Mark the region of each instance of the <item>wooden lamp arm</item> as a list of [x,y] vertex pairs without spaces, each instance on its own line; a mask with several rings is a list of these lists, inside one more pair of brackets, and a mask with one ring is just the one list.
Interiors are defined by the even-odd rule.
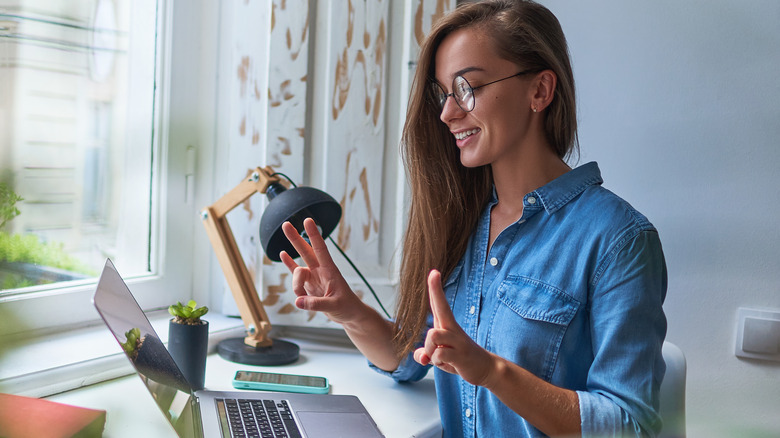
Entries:
[[266,347],[271,345],[272,341],[268,335],[271,329],[271,324],[260,299],[251,276],[244,262],[226,217],[229,212],[256,193],[264,193],[272,183],[280,183],[286,185],[274,172],[271,167],[255,168],[250,177],[244,180],[213,204],[202,211],[203,223],[208,236],[232,293],[247,331],[244,343],[252,347]]

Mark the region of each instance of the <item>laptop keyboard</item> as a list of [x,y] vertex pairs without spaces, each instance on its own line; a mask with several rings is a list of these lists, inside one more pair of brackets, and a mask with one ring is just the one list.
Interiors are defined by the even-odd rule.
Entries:
[[[236,399],[216,399],[218,411],[222,420],[223,436],[229,436],[235,438],[303,438],[293,418],[291,409],[287,400],[276,401],[272,400]],[[229,429],[229,435],[227,434],[225,429]]]

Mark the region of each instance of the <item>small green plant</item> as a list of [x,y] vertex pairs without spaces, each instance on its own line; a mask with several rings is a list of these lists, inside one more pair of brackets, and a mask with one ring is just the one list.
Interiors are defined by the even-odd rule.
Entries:
[[121,345],[126,354],[133,359],[136,357],[139,346],[139,342],[141,337],[139,328],[133,328],[125,333],[126,339],[125,343],[121,343]]
[[197,307],[196,301],[191,300],[185,305],[179,302],[173,305],[169,306],[169,312],[174,318],[174,323],[189,325],[198,325],[202,324],[200,318],[208,312],[208,306]]

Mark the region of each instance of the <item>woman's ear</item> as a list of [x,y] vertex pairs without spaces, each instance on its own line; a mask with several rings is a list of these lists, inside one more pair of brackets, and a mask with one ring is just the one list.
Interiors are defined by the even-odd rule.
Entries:
[[533,112],[539,112],[545,109],[551,102],[554,96],[557,83],[557,75],[551,70],[544,70],[537,74],[532,90],[533,94],[531,97],[531,108]]

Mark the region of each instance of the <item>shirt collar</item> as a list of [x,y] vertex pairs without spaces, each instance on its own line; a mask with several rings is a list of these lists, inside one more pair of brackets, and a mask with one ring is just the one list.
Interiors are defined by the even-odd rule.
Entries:
[[541,202],[548,214],[552,214],[592,185],[599,185],[603,183],[599,167],[596,162],[590,162],[573,169],[545,185],[535,190],[531,193]]
[[[524,204],[528,205],[527,199],[530,196],[537,198],[548,214],[552,214],[592,185],[599,185],[603,183],[599,167],[596,162],[590,162],[573,169],[541,187],[524,196]],[[489,203],[491,207],[498,201],[494,185],[491,198]]]

